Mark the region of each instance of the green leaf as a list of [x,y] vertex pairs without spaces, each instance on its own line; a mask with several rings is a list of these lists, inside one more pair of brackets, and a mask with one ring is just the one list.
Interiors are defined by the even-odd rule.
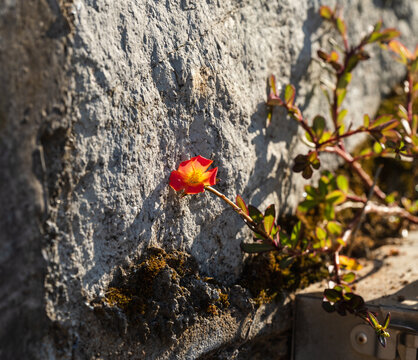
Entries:
[[277,95],[276,82],[275,76],[273,75],[272,74],[269,78],[270,89],[273,94]]
[[391,316],[391,315],[392,314],[388,313],[385,319],[383,326],[383,330],[386,330],[388,327],[390,322]]
[[371,43],[376,42],[380,40],[384,37],[384,35],[378,32],[374,32],[370,34],[367,40],[367,43]]
[[374,26],[373,32],[379,32],[382,26],[382,22],[380,19]]
[[319,12],[320,16],[324,18],[325,19],[330,20],[333,16],[333,11],[327,6],[321,6]]
[[365,128],[368,128],[370,124],[370,116],[367,114],[364,115],[364,119],[363,123]]
[[374,129],[378,127],[383,125],[385,127],[384,125],[390,122],[393,118],[393,116],[391,115],[382,115],[375,119],[375,120],[371,126],[371,127],[369,128]]
[[274,237],[280,228],[280,226],[274,226],[273,224],[272,230],[270,235],[271,235],[273,239]]
[[267,113],[266,123],[266,127],[269,127],[271,123],[272,119],[273,111],[273,109],[270,105]]
[[390,204],[394,204],[396,200],[397,192],[394,192],[390,193],[390,194],[386,196],[385,200],[390,206]]
[[325,200],[329,203],[337,205],[345,201],[346,197],[346,196],[342,191],[338,190],[335,190],[326,195]]
[[400,32],[397,30],[393,28],[386,28],[388,29],[384,29],[381,33],[384,35],[383,38],[379,39],[379,41],[386,42],[388,42],[396,37],[400,36]]
[[312,198],[316,198],[317,197],[317,193],[316,189],[312,186],[310,185],[306,185],[304,188],[304,189],[308,196],[308,200],[310,196],[311,200]]
[[324,131],[326,122],[324,117],[317,115],[314,119],[312,128],[318,140],[321,139],[322,135]]
[[341,175],[338,175],[336,179],[336,182],[338,187],[342,192],[346,194],[348,192],[349,186],[348,180],[345,176]]
[[341,296],[339,292],[333,289],[325,289],[324,292],[324,297],[330,302],[334,303],[341,299]]
[[236,203],[239,208],[247,215],[249,215],[249,211],[246,205],[244,200],[243,199],[240,195],[237,195],[236,198]]
[[337,239],[337,243],[344,247],[345,245],[346,247],[346,242],[342,239],[344,238],[338,237]]
[[352,74],[349,72],[344,72],[342,76],[339,79],[337,85],[337,89],[345,89],[351,81],[352,77]]
[[[398,30],[392,28],[384,29],[384,30],[380,32],[379,22],[375,27],[374,31],[367,37],[367,39],[366,43],[371,44],[369,43],[378,42],[382,42],[386,43],[398,36],[401,34]],[[380,25],[381,27],[381,23],[380,21]]]
[[290,246],[290,240],[288,236],[283,232],[279,230],[279,234],[280,242],[283,246]]
[[345,291],[347,293],[343,296],[345,300],[349,300],[353,294],[353,289],[352,291],[351,287],[346,284],[341,283],[341,284],[336,285],[335,284],[334,289],[341,292]]
[[322,245],[325,241],[327,237],[327,234],[325,230],[320,227],[317,226],[315,229],[315,234],[318,240],[320,240],[321,244]]
[[373,146],[373,151],[377,154],[378,154],[382,153],[383,149],[382,145],[378,142],[375,142]]
[[343,126],[343,121],[348,112],[348,110],[346,109],[342,109],[339,113],[337,119],[337,124],[341,126],[342,124]]
[[286,104],[291,105],[295,104],[294,103],[295,94],[295,90],[294,86],[289,84],[289,85],[286,86],[285,91],[284,97],[285,99]]
[[332,135],[330,131],[325,131],[322,136],[320,140],[322,141],[320,142],[324,142],[330,139]]
[[249,215],[257,224],[261,223],[263,220],[263,214],[255,207],[251,205],[248,205]]
[[347,91],[346,89],[337,89],[336,94],[337,92],[337,106],[340,107],[346,95]]
[[274,250],[276,250],[276,247],[271,244],[265,243],[241,243],[241,250],[247,253],[257,253],[266,252]]
[[318,204],[317,200],[303,200],[298,206],[298,211],[305,213],[316,206]]
[[320,161],[318,155],[318,154],[315,150],[308,155],[308,160],[311,166],[315,169],[319,169],[320,165]]
[[300,238],[301,232],[301,221],[298,221],[296,225],[293,227],[292,232],[290,238],[290,247],[295,248]]
[[343,135],[345,131],[345,127],[344,124],[341,124],[338,128],[338,133],[339,135]]
[[339,235],[341,234],[343,229],[342,230],[342,226],[339,222],[333,221],[331,221],[327,223],[326,228],[327,226],[327,231],[332,235]]
[[344,21],[340,18],[337,18],[336,21],[336,25],[338,30],[343,37],[345,37],[346,33],[346,25]]
[[348,256],[340,255],[340,264],[343,268],[344,267],[349,270],[359,270],[362,268],[361,264],[358,263],[356,259],[347,257]]
[[266,210],[264,216],[264,221],[263,219],[264,225],[264,229],[268,235],[270,235],[272,231],[274,225],[275,219],[275,208],[274,204],[271,204]]
[[333,204],[327,203],[325,206],[324,213],[325,219],[329,221],[334,220],[335,218],[335,212]]
[[322,196],[324,197],[327,193],[328,192],[327,185],[329,182],[329,181],[326,177],[322,176],[321,177],[318,183],[318,187],[321,195]]
[[361,58],[362,57],[357,54],[349,57],[347,63],[346,67],[346,71],[347,71],[351,72],[358,64]]
[[352,272],[351,272],[344,274],[341,278],[344,282],[351,283],[355,280],[356,275]]
[[410,66],[410,70],[413,74],[413,72],[417,72],[418,70],[418,58],[415,59],[415,60],[411,62]]
[[379,328],[380,325],[378,321],[374,315],[370,312],[368,312],[368,315],[367,313],[369,319],[371,323],[374,328]]
[[308,133],[310,132],[305,132],[305,136],[308,141],[309,142],[313,143],[313,140],[310,134]]

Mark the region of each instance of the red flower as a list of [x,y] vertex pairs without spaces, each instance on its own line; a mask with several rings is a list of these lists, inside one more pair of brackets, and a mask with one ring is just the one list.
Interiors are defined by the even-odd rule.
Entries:
[[184,190],[184,194],[196,194],[204,191],[204,186],[215,185],[216,183],[216,176],[218,168],[217,167],[208,171],[206,171],[213,161],[205,158],[199,155],[181,163],[180,164],[178,170],[171,172],[169,184],[174,190],[179,191]]

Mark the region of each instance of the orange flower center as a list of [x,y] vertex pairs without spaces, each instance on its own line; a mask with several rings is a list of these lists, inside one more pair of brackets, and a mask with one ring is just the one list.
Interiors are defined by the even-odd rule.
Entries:
[[202,181],[202,171],[200,171],[193,169],[193,171],[187,176],[187,180],[186,182],[193,185],[200,184]]

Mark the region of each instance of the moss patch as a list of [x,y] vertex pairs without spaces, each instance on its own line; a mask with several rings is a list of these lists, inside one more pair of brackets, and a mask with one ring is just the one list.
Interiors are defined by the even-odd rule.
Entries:
[[195,261],[186,253],[174,251],[168,253],[161,249],[149,249],[146,255],[125,268],[121,268],[110,285],[105,291],[104,297],[93,301],[96,313],[107,319],[107,323],[123,322],[117,328],[145,340],[152,336],[157,337],[162,340],[172,340],[200,317],[216,316],[229,307],[228,295],[225,289],[221,288],[212,281],[204,281],[200,278]]
[[245,264],[241,282],[243,286],[248,288],[254,297],[255,302],[259,305],[272,302],[273,300],[282,298],[285,294],[296,291],[298,289],[304,288],[313,283],[328,277],[328,272],[324,263],[324,259],[319,256],[306,256],[296,259],[288,266],[283,268],[283,256],[276,252],[269,252],[249,257]]

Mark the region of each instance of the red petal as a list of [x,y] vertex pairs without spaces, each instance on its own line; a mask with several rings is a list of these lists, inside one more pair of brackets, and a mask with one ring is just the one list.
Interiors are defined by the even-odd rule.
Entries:
[[194,157],[189,160],[180,163],[178,170],[180,172],[184,174],[188,174],[195,170],[198,171],[204,172],[211,165],[213,161],[205,158],[199,155],[199,156]]
[[197,194],[201,192],[204,192],[204,185],[202,184],[197,184],[199,185],[191,186],[186,185],[184,193],[187,194]]
[[181,162],[179,166],[178,171],[184,174],[187,174],[193,171],[193,159],[192,159],[185,161]]
[[205,185],[215,185],[216,183],[216,177],[218,169],[218,167],[215,168],[210,170],[203,174],[202,179],[202,183]]
[[199,171],[199,170],[203,172],[206,171],[209,166],[213,163],[213,161],[205,158],[199,155],[199,156],[193,158],[192,160],[194,160],[194,168]]
[[170,175],[169,184],[175,191],[179,191],[183,189],[187,186],[184,181],[183,174],[178,171],[172,171]]

